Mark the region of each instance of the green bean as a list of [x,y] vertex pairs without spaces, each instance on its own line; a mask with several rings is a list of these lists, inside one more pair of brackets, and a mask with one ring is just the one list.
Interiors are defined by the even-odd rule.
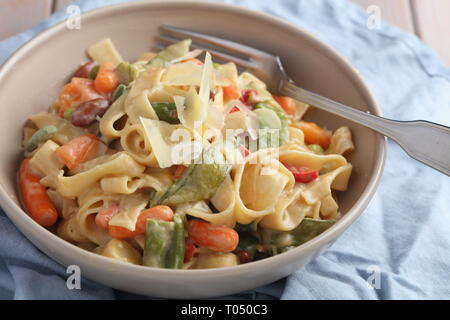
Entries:
[[89,75],[89,79],[94,80],[95,80],[99,71],[100,65],[98,64],[96,65],[90,70]]
[[124,84],[120,84],[115,90],[112,95],[111,99],[112,103],[116,101],[126,90],[127,88]]
[[35,150],[39,145],[52,138],[53,136],[57,131],[57,127],[53,126],[54,125],[50,125],[44,127],[40,129],[32,135],[30,139],[26,142],[24,148],[26,152],[31,152]]
[[176,106],[174,103],[160,102],[156,102],[151,104],[156,113],[159,119],[159,120],[167,122],[171,124],[179,124],[180,122],[178,118],[177,109],[176,111]]

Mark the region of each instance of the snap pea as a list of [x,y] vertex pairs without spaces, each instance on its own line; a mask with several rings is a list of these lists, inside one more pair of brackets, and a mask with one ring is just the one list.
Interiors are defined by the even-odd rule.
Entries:
[[89,79],[94,80],[95,80],[99,71],[100,65],[98,64],[96,65],[90,70],[89,75]]
[[272,245],[276,246],[279,250],[279,252],[283,252],[282,248],[285,248],[293,246],[298,246],[312,239],[320,234],[332,226],[336,221],[334,220],[320,220],[308,218],[304,218],[298,227],[293,230],[289,231],[277,231],[269,229],[261,229],[261,236],[263,244]]
[[176,214],[173,219],[174,227],[173,237],[172,244],[169,250],[167,257],[166,267],[169,268],[178,269],[182,268],[184,260],[185,246],[185,228],[183,220],[180,215]]
[[179,124],[180,122],[178,118],[177,109],[176,111],[176,106],[174,103],[160,102],[156,102],[151,104],[156,113],[159,119],[159,120],[167,122],[171,124]]
[[175,215],[174,220],[170,222],[153,219],[148,219],[147,224],[146,239],[145,243],[143,261],[144,265],[153,267],[179,269],[183,267],[185,248],[185,228],[183,220],[180,215]]
[[126,90],[127,88],[124,84],[120,84],[115,90],[112,95],[111,97],[111,101],[112,103],[116,101]]
[[219,144],[213,144],[202,152],[202,163],[198,164],[191,164],[181,177],[163,193],[157,198],[152,200],[152,203],[168,205],[174,205],[208,199],[213,195],[226,177],[231,167],[226,161]]
[[35,132],[31,137],[25,144],[24,148],[26,152],[31,152],[35,150],[39,145],[52,138],[55,133],[57,132],[57,127],[53,126],[54,125],[50,125],[42,128]]
[[152,267],[165,268],[166,266],[166,256],[171,246],[173,233],[175,226],[173,222],[169,222],[153,219],[148,219],[147,222],[146,239],[144,249],[143,261],[143,265]]

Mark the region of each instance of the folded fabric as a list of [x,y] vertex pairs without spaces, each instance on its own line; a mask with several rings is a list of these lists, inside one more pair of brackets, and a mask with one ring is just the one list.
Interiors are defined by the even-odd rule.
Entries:
[[[281,298],[286,299],[393,299],[450,298],[450,288],[444,280],[450,270],[450,214],[449,209],[450,179],[443,175],[412,160],[395,144],[389,143],[388,157],[384,174],[378,191],[364,213],[337,241],[330,249],[311,263],[287,278],[270,285],[226,298],[235,299]],[[368,15],[347,0],[223,0],[223,2],[263,11],[282,18],[312,33],[336,49],[358,69],[373,91],[386,117],[401,120],[424,119],[450,125],[450,69],[441,64],[435,54],[416,37],[384,23],[378,29],[367,28]],[[86,279],[82,279],[81,290],[69,290],[66,285],[68,275],[65,269],[34,247],[12,224],[4,214],[0,211],[0,231],[4,239],[0,244],[0,299],[126,299],[143,297],[111,289]],[[0,63],[25,42],[41,31],[67,17],[69,13],[62,9],[42,23],[30,30],[0,42]],[[127,0],[80,0],[73,3],[85,11]]]

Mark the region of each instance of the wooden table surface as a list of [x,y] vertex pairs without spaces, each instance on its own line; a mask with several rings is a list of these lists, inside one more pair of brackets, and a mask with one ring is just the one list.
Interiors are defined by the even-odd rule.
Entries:
[[[382,19],[392,23],[407,31],[415,34],[435,49],[443,62],[450,67],[450,20],[448,16],[450,13],[450,0],[353,0],[370,13],[379,12]],[[0,40],[27,29],[33,26],[50,15],[53,12],[69,4],[73,0],[0,0]]]

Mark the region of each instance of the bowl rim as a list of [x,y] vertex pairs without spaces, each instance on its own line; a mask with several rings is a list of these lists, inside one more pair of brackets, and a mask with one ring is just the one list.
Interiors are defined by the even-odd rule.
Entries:
[[[43,251],[59,264],[64,265],[55,258],[47,251],[62,253],[67,250],[74,252],[72,258],[95,260],[104,268],[114,272],[119,268],[140,273],[150,273],[155,276],[169,275],[176,278],[183,278],[188,274],[194,278],[202,277],[208,274],[218,274],[231,271],[244,273],[259,267],[269,268],[294,262],[304,252],[317,251],[323,244],[331,242],[346,230],[362,213],[369,203],[376,191],[381,179],[385,163],[387,147],[387,139],[380,134],[377,134],[377,146],[379,151],[376,157],[375,167],[365,189],[354,205],[331,227],[311,240],[293,249],[281,254],[249,263],[236,266],[211,269],[198,269],[188,270],[156,268],[126,263],[102,256],[81,248],[61,238],[38,224],[18,205],[10,198],[2,183],[0,183],[0,203],[7,216],[13,221],[14,225],[19,224],[21,233],[35,245]],[[375,115],[382,116],[382,111],[365,81],[347,59],[330,46],[311,33],[276,16],[263,12],[225,3],[197,0],[155,0],[151,2],[145,1],[125,2],[106,6],[87,11],[81,15],[82,21],[90,20],[103,16],[128,10],[133,11],[141,7],[146,9],[159,6],[174,7],[184,6],[195,7],[206,7],[246,15],[251,18],[256,18],[287,29],[306,38],[326,56],[330,57],[347,75],[353,74],[350,80],[373,108]],[[29,49],[48,40],[65,29],[65,20],[64,20],[40,32],[22,45],[4,61],[0,68],[0,87],[2,78],[14,67],[16,61],[29,54]],[[54,241],[54,249],[47,247],[43,241]],[[36,244],[31,238],[38,239],[41,243]],[[15,217],[13,213],[19,213]]]

